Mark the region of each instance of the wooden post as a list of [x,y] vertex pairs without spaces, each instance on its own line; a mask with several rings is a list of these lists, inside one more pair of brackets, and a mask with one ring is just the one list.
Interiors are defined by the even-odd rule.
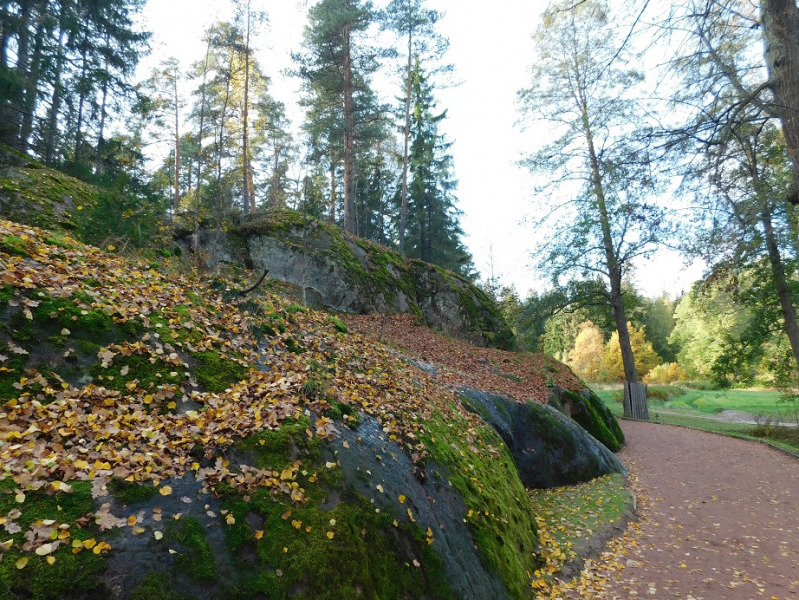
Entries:
[[624,381],[624,417],[645,421],[649,420],[647,397],[647,388],[646,384],[632,383]]

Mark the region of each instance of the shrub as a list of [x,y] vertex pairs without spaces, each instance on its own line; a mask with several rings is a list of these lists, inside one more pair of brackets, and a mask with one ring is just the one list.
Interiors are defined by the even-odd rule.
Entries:
[[722,389],[723,387],[720,383],[704,380],[688,380],[684,381],[676,381],[674,384],[682,387],[700,391],[710,391]]
[[649,385],[647,389],[649,399],[667,401],[677,396],[683,395],[685,392],[680,387],[669,385]]
[[677,363],[664,363],[655,367],[648,372],[644,378],[644,383],[661,384],[671,384],[676,381],[683,381],[687,379],[689,375],[685,369]]

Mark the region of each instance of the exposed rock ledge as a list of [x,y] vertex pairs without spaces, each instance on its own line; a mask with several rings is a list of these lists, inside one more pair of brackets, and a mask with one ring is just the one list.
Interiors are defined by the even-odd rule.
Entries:
[[[466,278],[422,261],[404,258],[399,253],[373,242],[347,234],[339,228],[294,211],[282,210],[255,215],[229,231],[204,230],[200,232],[200,249],[211,263],[229,262],[260,271],[267,270],[272,278],[298,286],[308,306],[346,313],[364,314],[381,313],[411,313],[421,317],[430,328],[475,344],[510,349],[513,344],[513,335],[494,301]],[[190,245],[191,233],[183,236],[183,243]]]

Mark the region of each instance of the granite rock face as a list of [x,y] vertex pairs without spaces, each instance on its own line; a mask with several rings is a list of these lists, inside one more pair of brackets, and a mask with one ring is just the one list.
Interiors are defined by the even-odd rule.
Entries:
[[[211,262],[228,262],[259,271],[268,270],[271,278],[292,284],[301,290],[306,304],[313,308],[356,314],[407,313],[415,314],[434,330],[480,345],[511,349],[515,338],[495,302],[466,278],[424,262],[405,258],[395,251],[370,241],[349,235],[338,228],[294,211],[282,210],[259,215],[224,233],[207,230],[200,232],[199,247]],[[192,245],[188,234],[183,238],[188,247]]]

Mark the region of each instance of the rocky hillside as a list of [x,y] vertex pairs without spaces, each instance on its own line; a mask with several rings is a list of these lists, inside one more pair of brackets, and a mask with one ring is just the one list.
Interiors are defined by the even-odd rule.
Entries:
[[[511,349],[514,344],[513,334],[494,300],[464,277],[419,260],[407,259],[396,252],[379,244],[346,233],[337,227],[292,210],[278,210],[248,216],[242,223],[225,231],[205,230],[199,233],[199,248],[211,268],[223,262],[261,271],[268,271],[270,277],[296,287],[305,304],[315,308],[344,313],[367,314],[403,313],[416,315],[431,329],[466,340],[475,345]],[[183,237],[187,250],[194,248],[193,235],[187,232]]]
[[[429,334],[443,350],[431,356],[401,340],[402,335],[423,339],[414,325],[390,318],[346,322],[263,291],[240,294],[251,282],[201,281],[183,275],[176,258],[140,262],[79,243],[69,236],[0,220],[0,597],[57,598],[531,598],[530,577],[539,564],[535,520],[525,490],[525,477],[541,468],[519,459],[531,455],[530,422],[549,432],[540,447],[551,452],[547,468],[576,481],[621,468],[613,455],[573,421],[542,402],[565,398],[575,413],[585,410],[595,428],[604,423],[579,381],[558,362],[478,348],[471,359],[484,366],[479,379],[471,363],[442,360],[448,339]],[[563,466],[570,457],[582,466],[570,471]]]

